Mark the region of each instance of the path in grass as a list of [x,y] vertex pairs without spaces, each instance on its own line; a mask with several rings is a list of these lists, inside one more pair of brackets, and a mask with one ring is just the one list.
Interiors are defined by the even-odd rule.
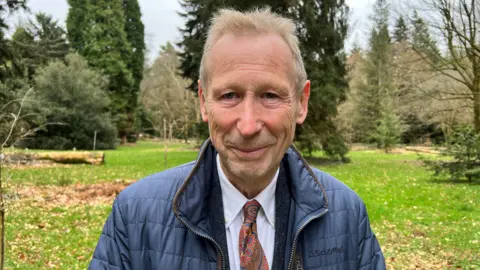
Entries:
[[[480,266],[480,185],[430,183],[426,173],[419,165],[414,154],[388,155],[375,152],[360,151],[351,153],[352,163],[345,165],[324,165],[313,160],[311,164],[334,175],[356,191],[365,200],[373,227],[384,251],[389,269],[437,269],[450,268],[475,269]],[[100,167],[80,166],[10,170],[13,177],[9,185],[9,204],[6,229],[7,237],[7,269],[86,269],[104,223],[111,208],[111,203],[118,192],[132,181],[164,169],[163,144],[141,142],[133,147],[123,147],[115,151],[106,151],[106,165]],[[196,151],[188,150],[189,146],[175,145],[169,154],[167,167],[172,167],[195,159]]]

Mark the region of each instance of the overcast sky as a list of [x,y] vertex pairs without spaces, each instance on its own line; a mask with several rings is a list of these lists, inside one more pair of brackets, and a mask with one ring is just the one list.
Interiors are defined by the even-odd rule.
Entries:
[[[146,42],[149,52],[149,59],[154,58],[157,54],[161,45],[169,41],[175,42],[179,40],[180,36],[178,29],[183,25],[183,21],[181,17],[177,15],[177,11],[181,11],[181,8],[177,0],[139,0],[142,13],[142,19],[145,25]],[[349,50],[354,42],[357,42],[359,46],[364,46],[367,39],[369,22],[368,20],[374,0],[346,0],[351,9],[350,25],[351,29],[346,44],[346,49]],[[28,5],[32,12],[37,12],[41,11],[51,15],[63,24],[64,24],[69,8],[66,0],[28,0]],[[10,18],[10,24],[15,24],[27,15],[15,15]]]

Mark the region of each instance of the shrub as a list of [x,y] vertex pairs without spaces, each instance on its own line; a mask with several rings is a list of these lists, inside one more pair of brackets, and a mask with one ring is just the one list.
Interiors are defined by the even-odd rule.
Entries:
[[471,127],[463,127],[454,131],[452,137],[444,144],[444,148],[440,151],[440,155],[445,158],[438,160],[434,160],[421,157],[421,159],[429,170],[434,172],[434,176],[448,176],[453,180],[467,179],[470,181],[480,178],[480,135]]
[[37,133],[36,138],[24,141],[23,146],[31,148],[52,149],[92,149],[95,132],[97,133],[96,140],[96,149],[111,149],[116,147],[117,141],[117,131],[112,121],[108,108],[110,101],[105,89],[106,81],[99,73],[89,68],[87,62],[79,55],[71,54],[66,56],[66,63],[59,61],[52,62],[44,68],[39,70],[34,78],[35,84],[36,99],[39,105],[37,109],[45,118],[45,122],[50,124]]

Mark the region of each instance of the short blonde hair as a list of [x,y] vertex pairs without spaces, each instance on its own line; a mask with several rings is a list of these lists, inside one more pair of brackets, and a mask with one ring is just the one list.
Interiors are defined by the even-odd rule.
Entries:
[[206,41],[200,66],[200,81],[205,92],[207,90],[208,80],[208,75],[206,59],[210,50],[221,37],[227,34],[241,35],[242,34],[277,34],[286,42],[292,53],[294,62],[293,66],[295,73],[295,86],[297,94],[301,94],[304,85],[307,79],[307,77],[299,46],[299,42],[295,32],[295,25],[292,20],[281,16],[270,11],[270,8],[257,9],[244,13],[231,9],[222,9],[212,18]]

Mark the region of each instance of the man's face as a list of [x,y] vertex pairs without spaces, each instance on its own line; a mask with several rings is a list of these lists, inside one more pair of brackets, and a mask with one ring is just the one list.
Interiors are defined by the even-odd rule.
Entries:
[[285,152],[294,139],[295,125],[303,123],[307,114],[307,107],[310,90],[310,82],[306,83],[300,96],[294,88],[295,81],[293,56],[287,44],[278,35],[248,36],[236,37],[232,35],[225,35],[215,44],[209,53],[207,66],[209,82],[207,84],[208,89],[202,89],[199,81],[199,92],[203,120],[209,123],[209,130],[212,143],[220,155],[221,164],[227,175],[253,181],[266,177],[273,176]]

